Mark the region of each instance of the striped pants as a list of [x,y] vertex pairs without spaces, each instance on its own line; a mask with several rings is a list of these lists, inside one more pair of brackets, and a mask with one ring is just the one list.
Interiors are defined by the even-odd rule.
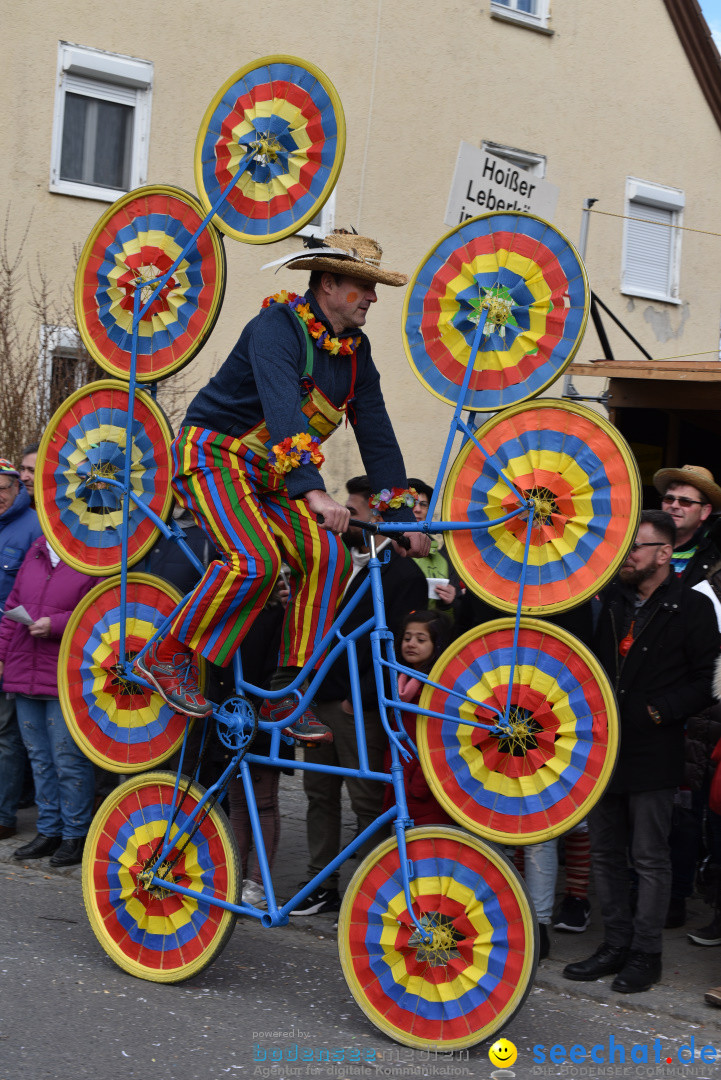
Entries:
[[337,536],[320,528],[303,501],[288,498],[282,478],[269,471],[266,463],[237,439],[200,428],[183,427],[173,445],[174,473],[173,486],[179,502],[188,509],[222,555],[210,565],[171,626],[171,633],[192,650],[221,665],[227,665],[271,593],[283,558],[291,570],[290,599],[285,617],[279,664],[303,666],[330,626],[350,572],[350,556]]

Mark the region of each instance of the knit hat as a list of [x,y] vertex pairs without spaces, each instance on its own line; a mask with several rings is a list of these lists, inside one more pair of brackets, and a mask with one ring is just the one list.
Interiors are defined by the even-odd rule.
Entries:
[[408,275],[381,268],[382,248],[375,240],[344,230],[337,230],[328,236],[317,246],[313,245],[307,252],[302,252],[286,264],[289,268],[309,271],[314,270],[345,275],[392,286],[402,286],[408,283]]
[[0,475],[6,476],[19,479],[19,472],[14,467],[10,461],[0,457]]
[[670,484],[675,483],[687,484],[696,488],[702,492],[715,511],[721,509],[721,487],[717,485],[711,471],[701,466],[685,465],[681,468],[668,468],[657,471],[654,475],[653,480],[654,485],[661,495],[665,495]]
[[408,477],[408,487],[416,490],[419,495],[425,495],[429,502],[429,504],[433,496],[433,488],[421,479]]

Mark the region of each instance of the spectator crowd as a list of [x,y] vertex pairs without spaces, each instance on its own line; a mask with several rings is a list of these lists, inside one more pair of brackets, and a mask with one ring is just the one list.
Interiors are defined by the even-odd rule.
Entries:
[[[653,476],[661,507],[643,511],[637,535],[616,579],[598,597],[556,620],[583,640],[599,658],[618,699],[621,733],[619,759],[610,784],[587,819],[560,840],[508,852],[525,875],[541,930],[541,957],[550,954],[550,930],[581,933],[590,925],[590,881],[605,935],[596,953],[563,969],[565,978],[583,982],[611,975],[613,989],[625,994],[647,990],[662,977],[663,930],[686,925],[686,902],[696,889],[703,889],[710,905],[709,925],[687,931],[690,944],[721,946],[721,817],[708,802],[721,748],[721,674],[717,670],[721,640],[721,557],[716,516],[721,509],[721,488],[707,468],[688,466],[662,469]],[[13,852],[20,861],[48,856],[52,867],[79,864],[93,813],[118,779],[89,763],[72,738],[60,707],[56,670],[61,637],[75,606],[97,581],[65,565],[42,534],[34,506],[34,470],[37,446],[28,446],[19,468],[0,458],[0,841],[15,836],[18,808],[36,803],[37,836]],[[422,684],[412,673],[427,673],[451,639],[497,615],[461,584],[437,540],[426,557],[404,558],[389,539],[377,544],[388,553],[382,571],[388,626],[395,637],[397,655],[407,671],[399,680],[400,700],[416,704]],[[315,698],[314,713],[333,738],[299,746],[307,761],[354,770],[359,764],[352,685],[360,686],[369,770],[381,773],[389,767],[388,744],[377,706],[375,674],[369,639],[360,637],[356,651],[357,671],[351,672],[345,654],[330,667]],[[341,789],[345,782],[359,836],[390,804],[390,789],[377,781],[304,770],[309,881],[341,851]],[[289,589],[283,567],[274,590],[241,647],[245,673],[256,686],[271,688]],[[244,901],[263,907],[265,896],[244,788],[237,778],[229,783],[227,810],[241,851]],[[365,531],[351,525],[343,535],[352,568],[337,610],[349,610],[344,632],[362,626],[373,614],[369,591],[355,599],[369,571]],[[278,849],[280,769],[253,765],[251,776],[270,869]],[[403,765],[409,809],[416,823],[452,824],[414,761]],[[194,585],[194,571],[170,540],[159,540],[143,568],[166,578],[187,594]],[[295,917],[340,910],[339,876],[335,871],[292,912]],[[359,521],[379,520],[367,476],[348,479],[346,507]],[[216,556],[211,544],[187,512],[177,511],[178,524],[206,567]],[[208,664],[207,696],[216,702],[232,692],[226,668]],[[434,492],[423,480],[411,478],[417,519],[425,517]],[[210,783],[227,753],[217,740],[206,765]],[[414,740],[416,715],[408,711],[402,719],[410,739]],[[720,986],[707,992],[707,1002],[721,1006]],[[559,857],[565,865],[565,886],[557,888]],[[270,739],[259,735],[253,751],[262,754]],[[358,848],[361,856],[377,843],[377,835]],[[289,769],[297,749],[285,745]]]

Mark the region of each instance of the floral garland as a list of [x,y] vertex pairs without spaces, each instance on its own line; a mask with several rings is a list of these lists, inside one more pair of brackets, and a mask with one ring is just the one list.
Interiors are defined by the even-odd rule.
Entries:
[[319,448],[320,441],[319,437],[311,437],[306,431],[285,439],[280,443],[273,446],[268,455],[268,464],[278,475],[282,475],[297,467],[311,463],[320,467],[326,459]]
[[331,336],[324,325],[315,318],[308,303],[304,302],[304,298],[295,293],[283,291],[265,298],[262,303],[263,308],[269,307],[274,303],[283,303],[292,308],[305,324],[310,335],[314,340],[316,347],[327,351],[332,355],[351,355],[361,342],[361,336],[341,338]]
[[418,494],[414,488],[406,489],[402,489],[394,487],[390,489],[384,489],[378,493],[370,497],[369,501],[369,505],[380,512],[386,511],[390,509],[399,509],[403,507],[413,508],[418,497]]

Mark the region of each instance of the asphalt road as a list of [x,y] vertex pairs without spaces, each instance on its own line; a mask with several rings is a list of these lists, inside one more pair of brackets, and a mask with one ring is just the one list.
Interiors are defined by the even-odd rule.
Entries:
[[[157,1077],[161,1080],[222,1080],[227,1077],[330,1077],[345,1080],[358,1076],[509,1077],[561,1076],[717,1077],[721,1068],[697,1060],[704,1044],[721,1048],[721,1034],[714,1011],[699,1006],[699,1025],[638,1007],[638,1000],[613,1004],[587,998],[572,985],[573,995],[538,985],[504,1035],[515,1044],[519,1057],[511,1069],[496,1069],[489,1060],[487,1044],[456,1055],[435,1055],[400,1047],[379,1033],[360,1012],[346,987],[339,965],[331,915],[293,922],[287,927],[267,931],[251,920],[240,920],[226,949],[211,967],[186,984],[169,986],[139,981],[117,968],[99,946],[85,917],[78,871],[55,874],[44,865],[16,866],[0,864],[0,1080],[110,1080]],[[597,1062],[573,1063],[568,1055],[573,1044],[596,1054]],[[685,1066],[677,1058],[695,1037],[696,1062]],[[624,1051],[616,1049],[613,1063],[608,1060],[613,1042]],[[302,1053],[314,1063],[301,1064]]]

